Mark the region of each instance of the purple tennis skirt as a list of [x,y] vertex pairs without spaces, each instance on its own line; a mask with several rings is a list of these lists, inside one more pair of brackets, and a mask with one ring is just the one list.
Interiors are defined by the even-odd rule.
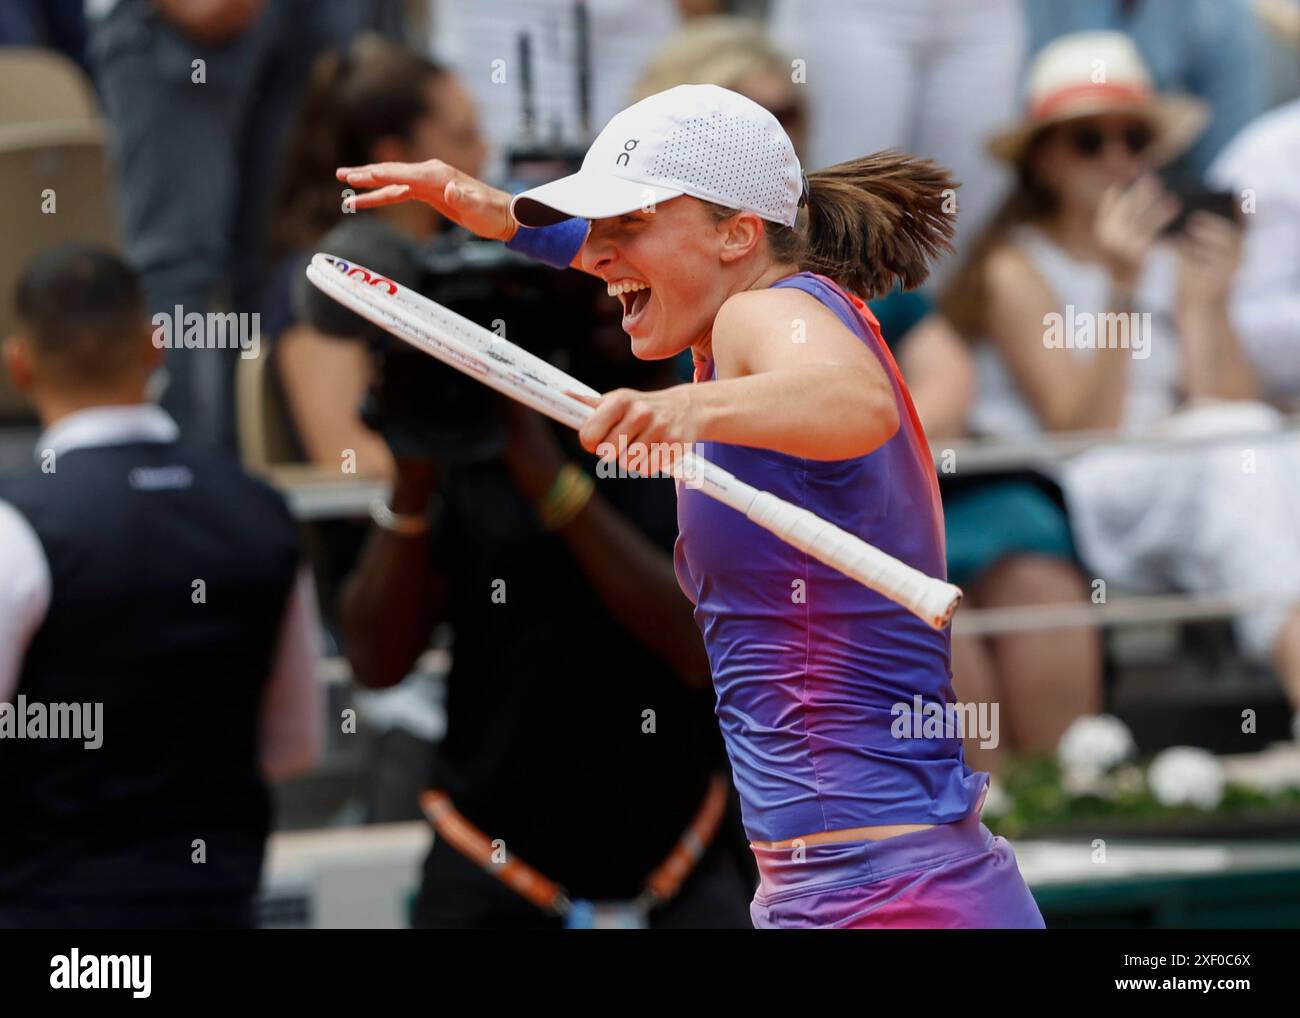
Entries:
[[755,928],[1045,928],[1043,918],[1021,875],[1010,842],[985,828],[976,809],[960,821],[881,840],[811,845],[800,850],[753,847],[761,879],[750,909]]

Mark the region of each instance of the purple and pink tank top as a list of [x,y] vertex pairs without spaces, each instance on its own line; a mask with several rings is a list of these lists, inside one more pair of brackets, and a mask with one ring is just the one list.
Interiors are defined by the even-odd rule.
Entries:
[[[675,563],[680,586],[693,602],[711,665],[718,716],[741,802],[746,832],[752,840],[781,840],[824,831],[872,825],[955,822],[976,808],[988,775],[967,769],[958,737],[895,737],[899,708],[952,703],[949,631],[936,631],[905,609],[788,545],[733,510],[680,483]],[[931,452],[900,374],[867,305],[823,275],[805,271],[780,279],[773,286],[804,289],[830,308],[877,356],[889,377],[899,409],[900,430],[868,456],[820,462],[749,446],[700,442],[701,455],[745,481],[819,515],[929,575],[946,577],[943,520]],[[920,719],[900,726],[909,734],[921,731]],[[697,383],[712,380],[709,366]]]

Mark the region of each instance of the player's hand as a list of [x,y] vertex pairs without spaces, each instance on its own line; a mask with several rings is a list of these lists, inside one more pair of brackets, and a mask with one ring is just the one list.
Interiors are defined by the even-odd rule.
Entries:
[[507,241],[513,236],[518,227],[509,210],[511,196],[506,192],[488,185],[441,160],[434,159],[421,163],[384,162],[358,167],[339,167],[335,173],[339,180],[355,190],[370,189],[349,199],[351,209],[362,210],[418,199],[432,206],[445,217],[485,239]]
[[616,389],[596,398],[573,394],[576,398],[595,408],[595,412],[580,430],[579,437],[584,448],[608,463],[616,459],[626,468],[628,456],[649,457],[640,461],[656,465],[659,472],[667,472],[683,449],[699,439],[692,385],[682,384],[655,391]]

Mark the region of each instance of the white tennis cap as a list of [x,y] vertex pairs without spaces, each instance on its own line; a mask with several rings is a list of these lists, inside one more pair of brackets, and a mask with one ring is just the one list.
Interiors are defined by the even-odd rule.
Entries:
[[571,216],[590,219],[618,216],[686,194],[731,208],[752,211],[767,220],[793,227],[799,207],[806,202],[806,181],[791,141],[775,117],[759,104],[735,92],[710,84],[683,84],[649,96],[615,115],[592,143],[578,172],[520,193],[511,200],[511,212],[524,227],[546,226]]

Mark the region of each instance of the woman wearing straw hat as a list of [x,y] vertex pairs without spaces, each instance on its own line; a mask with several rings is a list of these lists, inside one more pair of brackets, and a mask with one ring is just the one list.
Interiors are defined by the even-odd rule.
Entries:
[[[1259,600],[1258,607],[1238,618],[1239,640],[1248,655],[1273,661],[1294,704],[1300,702],[1300,457],[1294,436],[1277,436],[1281,417],[1256,399],[1257,383],[1228,318],[1228,300],[1241,249],[1239,226],[1223,216],[1193,210],[1179,226],[1180,203],[1150,171],[1185,150],[1206,123],[1205,107],[1192,99],[1156,93],[1133,43],[1121,33],[1095,32],[1066,36],[1040,51],[1029,72],[1027,111],[1021,121],[990,140],[990,151],[1014,165],[1021,180],[947,294],[944,308],[969,337],[987,340],[977,351],[981,384],[971,426],[984,434],[1022,438],[1042,431],[1115,429],[1121,432],[1196,437],[1199,443],[1166,448],[1102,445],[1065,463],[1061,479],[1082,559],[1095,574],[1126,589],[1237,593]],[[1274,431],[1275,435],[1214,443],[1215,435]]]
[[[579,172],[512,198],[439,163],[339,169],[340,180],[373,191],[357,199],[358,207],[418,197],[481,235],[602,277],[624,306],[623,327],[638,358],[661,359],[691,349],[698,383],[650,393],[620,389],[604,394],[581,436],[588,450],[650,449],[700,441],[704,455],[741,478],[817,513],[931,575],[944,575],[942,521],[933,462],[909,398],[863,297],[920,282],[952,231],[944,205],[953,183],[937,165],[895,153],[876,154],[805,175],[778,120],[752,100],[713,85],[681,85],[648,97],[616,115],[593,143]],[[679,488],[678,579],[695,606],[710,660],[720,721],[762,881],[750,911],[758,926],[1043,926],[1006,840],[992,837],[978,817],[988,775],[966,767],[953,718],[949,638],[878,595],[833,573],[685,485]]]

